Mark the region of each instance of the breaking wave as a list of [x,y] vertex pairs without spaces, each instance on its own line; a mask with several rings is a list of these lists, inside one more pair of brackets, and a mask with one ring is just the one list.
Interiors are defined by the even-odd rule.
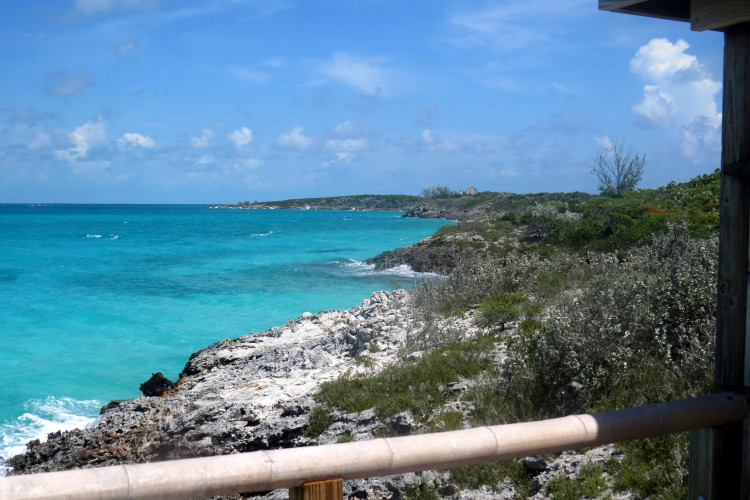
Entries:
[[49,433],[79,428],[83,428],[96,422],[96,417],[102,405],[102,401],[94,400],[77,401],[71,398],[56,398],[51,396],[44,399],[38,399],[27,401],[24,406],[25,412],[14,421],[7,423],[0,424],[0,477],[5,476],[9,468],[4,462],[11,457],[26,451],[26,443],[31,440],[38,439],[45,442]]

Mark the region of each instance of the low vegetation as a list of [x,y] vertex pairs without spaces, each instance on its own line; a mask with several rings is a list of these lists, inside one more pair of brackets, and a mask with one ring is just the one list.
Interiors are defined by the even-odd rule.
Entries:
[[[673,183],[656,189],[628,191],[618,196],[585,197],[560,195],[499,212],[486,220],[448,225],[425,244],[439,246],[463,241],[484,242],[484,247],[462,262],[443,280],[427,282],[411,291],[416,318],[401,360],[389,366],[361,375],[347,374],[323,385],[317,398],[323,406],[357,412],[373,407],[378,418],[383,419],[408,411],[426,432],[469,425],[487,425],[539,419],[574,413],[608,410],[705,394],[711,391],[718,257],[718,222],[719,172],[681,184]],[[630,491],[640,498],[683,498],[686,494],[687,436],[675,435],[617,445],[623,458],[585,467],[575,481],[561,477],[546,485],[546,493],[555,498],[594,498],[607,492]],[[459,486],[497,485],[510,481],[520,499],[531,493],[532,476],[518,461],[454,469],[453,478]],[[467,339],[464,331],[439,326],[445,318],[470,316],[484,334]],[[451,403],[462,402],[472,409],[468,414],[446,410]],[[467,391],[450,391],[450,387],[458,381],[472,381]],[[432,498],[429,488],[415,489],[412,498]],[[504,354],[504,362],[496,362],[498,351]]]

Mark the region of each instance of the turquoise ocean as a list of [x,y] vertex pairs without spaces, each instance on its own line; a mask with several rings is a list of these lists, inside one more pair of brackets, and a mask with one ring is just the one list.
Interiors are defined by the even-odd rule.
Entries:
[[140,384],[156,371],[176,380],[190,354],[215,342],[280,325],[304,312],[355,307],[376,290],[411,286],[426,278],[405,268],[379,272],[361,261],[381,252],[413,243],[431,234],[448,221],[405,218],[398,212],[212,209],[190,205],[13,205],[0,205],[0,429],[0,476],[3,472],[2,459],[24,451],[26,442],[54,431],[90,425],[108,400],[138,397]]

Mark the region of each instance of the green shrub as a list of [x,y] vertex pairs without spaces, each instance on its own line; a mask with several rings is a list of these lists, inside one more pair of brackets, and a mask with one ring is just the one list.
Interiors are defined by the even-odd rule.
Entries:
[[521,307],[527,300],[521,293],[515,293],[501,292],[483,301],[480,306],[480,311],[481,315],[478,322],[480,326],[486,327],[497,325],[501,331],[504,330],[506,323],[517,320],[521,314]]
[[433,351],[416,360],[405,359],[388,366],[378,373],[366,375],[353,375],[347,372],[334,381],[322,383],[320,391],[315,396],[317,400],[328,406],[341,408],[348,412],[359,412],[374,407],[377,418],[383,419],[405,411],[410,412],[417,421],[425,421],[435,409],[444,405],[449,397],[445,389],[448,384],[456,382],[463,378],[472,379],[492,364],[487,352],[489,348],[488,342],[473,341],[459,343]]
[[572,480],[563,474],[556,477],[549,481],[545,487],[545,492],[552,498],[559,500],[578,500],[582,498],[599,498],[602,492],[607,486],[606,482],[601,475],[605,472],[605,465],[589,463],[582,467],[576,479]]
[[349,433],[347,433],[342,435],[337,439],[337,443],[343,443],[350,442],[354,441],[354,435]]
[[511,398],[540,397],[532,405],[538,417],[595,409],[605,409],[702,394],[710,388],[712,348],[714,336],[715,280],[717,269],[717,239],[697,240],[691,238],[684,226],[673,226],[650,245],[630,252],[627,261],[619,262],[612,256],[590,256],[591,276],[577,294],[567,296],[550,310],[549,319],[531,334],[528,329],[509,343],[507,368],[502,386]]
[[625,457],[615,468],[614,472],[615,482],[615,490],[632,492],[639,498],[647,498],[669,500],[675,500],[687,498],[688,494],[687,479],[688,455],[688,433],[683,433],[654,438],[621,443],[617,446],[625,452]]
[[317,438],[333,424],[335,420],[333,416],[329,410],[322,406],[314,406],[308,415],[307,424],[303,431],[304,434],[313,437]]
[[452,476],[457,485],[463,488],[477,489],[485,485],[492,487],[495,491],[500,491],[499,484],[509,479],[516,491],[515,498],[526,498],[532,495],[531,487],[533,482],[533,475],[526,470],[519,460],[507,460],[498,462],[458,467],[451,470]]
[[446,431],[459,430],[463,428],[464,415],[461,411],[455,410],[442,412],[433,417],[428,428],[428,432],[441,432]]
[[433,486],[428,485],[422,482],[420,484],[413,486],[407,488],[405,498],[408,500],[439,500],[440,496]]

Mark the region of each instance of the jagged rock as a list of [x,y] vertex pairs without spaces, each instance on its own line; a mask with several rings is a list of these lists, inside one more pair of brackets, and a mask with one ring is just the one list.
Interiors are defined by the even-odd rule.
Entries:
[[[371,439],[385,427],[394,436],[424,431],[407,412],[383,422],[376,419],[373,409],[350,415],[339,409],[332,409],[336,421],[316,439],[304,433],[309,413],[317,404],[313,396],[323,382],[332,380],[347,371],[354,373],[383,366],[396,358],[406,339],[405,325],[413,321],[407,291],[397,290],[391,293],[377,292],[359,306],[346,311],[325,311],[291,320],[285,325],[231,340],[227,339],[193,354],[180,375],[176,387],[158,398],[142,396],[131,400],[114,401],[103,407],[97,424],[90,428],[52,433],[44,443],[37,440],[28,443],[26,453],[10,459],[8,463],[16,474],[224,454],[337,442],[344,435],[355,440]],[[512,498],[516,494],[511,484],[504,484],[467,491],[456,486],[449,471],[429,471],[345,482],[345,498],[378,499],[399,499],[423,485],[439,492],[445,498],[478,500]],[[590,451],[585,457],[569,456],[547,463],[547,468],[538,474],[539,495],[543,495],[543,484],[555,475],[576,469],[587,460],[605,460],[615,452],[611,449],[603,452]],[[471,317],[451,319],[453,327],[474,333]],[[445,408],[470,414],[473,407],[470,403],[458,401]],[[274,491],[262,496],[267,500],[287,498],[287,491]],[[371,363],[367,369],[354,358],[364,352]],[[445,390],[462,392],[466,387],[460,382]],[[378,345],[377,352],[365,352],[372,345]]]
[[166,378],[161,372],[152,373],[152,377],[147,381],[141,384],[140,387],[141,392],[146,396],[153,396],[160,397],[167,391],[175,388],[176,387],[175,383]]

